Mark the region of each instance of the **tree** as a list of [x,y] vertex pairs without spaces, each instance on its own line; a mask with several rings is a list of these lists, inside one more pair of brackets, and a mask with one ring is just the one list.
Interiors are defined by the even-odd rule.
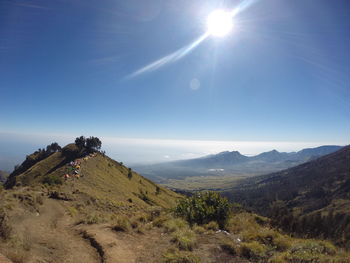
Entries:
[[86,147],[88,150],[88,151],[92,152],[99,151],[101,149],[102,143],[99,138],[95,137],[92,137],[92,136],[86,139]]
[[49,153],[51,153],[56,152],[61,150],[61,148],[57,142],[56,142],[52,143],[53,144],[47,146],[46,148],[46,152]]
[[83,149],[86,145],[86,138],[83,136],[79,136],[81,137],[77,137],[75,140],[75,144],[79,149]]

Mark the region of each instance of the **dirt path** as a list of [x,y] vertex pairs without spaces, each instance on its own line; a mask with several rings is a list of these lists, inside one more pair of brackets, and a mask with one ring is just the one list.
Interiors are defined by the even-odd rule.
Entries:
[[31,263],[32,262],[48,263],[61,262],[73,263],[78,262],[91,263],[100,262],[100,258],[96,250],[74,230],[72,218],[66,213],[66,210],[61,203],[61,201],[46,199],[44,203],[40,208],[38,213],[34,213],[23,215],[19,218],[20,222],[15,225],[19,226],[16,229],[18,242],[21,242],[27,257],[25,262]]
[[110,226],[104,225],[93,225],[91,226],[82,226],[81,231],[85,233],[89,238],[94,240],[102,249],[103,259],[103,263],[140,263],[159,262],[162,255],[169,246],[170,245],[169,236],[163,235],[159,229],[148,231],[146,235],[134,233],[126,233],[113,231]]

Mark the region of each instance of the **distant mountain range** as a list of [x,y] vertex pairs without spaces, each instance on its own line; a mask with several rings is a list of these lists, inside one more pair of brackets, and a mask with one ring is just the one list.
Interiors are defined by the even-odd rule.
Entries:
[[237,151],[227,151],[212,155],[210,155],[199,158],[150,165],[138,166],[132,167],[137,171],[143,175],[152,179],[158,182],[163,182],[168,179],[181,179],[192,176],[223,175],[260,175],[275,172],[301,164],[317,158],[334,152],[342,148],[341,146],[320,146],[322,147],[304,149],[297,152],[279,152],[275,150],[265,152],[255,156],[246,156],[241,154]]
[[[305,234],[311,233],[322,238],[332,238],[338,243],[350,247],[350,146],[347,146],[335,152],[295,167],[271,174],[248,178],[242,181],[232,189],[223,193],[231,199],[241,203],[256,212],[273,217],[276,223],[281,227],[288,231]],[[309,149],[299,152],[301,156],[308,156],[309,153],[315,154],[315,152],[327,153],[326,148],[321,148],[321,152]]]

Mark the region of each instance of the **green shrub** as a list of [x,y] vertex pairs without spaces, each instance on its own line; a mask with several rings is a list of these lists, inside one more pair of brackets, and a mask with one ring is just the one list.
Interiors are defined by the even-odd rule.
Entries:
[[190,223],[191,225],[195,223],[200,225],[210,223],[208,222],[214,221],[218,223],[219,227],[223,228],[228,220],[230,212],[230,205],[227,199],[220,196],[220,194],[215,192],[203,192],[195,194],[191,197],[184,199],[180,201],[175,209],[175,215],[182,217]]
[[61,177],[56,176],[52,175],[50,175],[46,176],[43,180],[44,185],[45,184],[52,185],[58,185],[63,184],[63,181]]
[[195,246],[197,241],[196,240],[195,233],[192,231],[188,229],[181,229],[183,230],[178,230],[173,233],[171,241],[175,243],[179,249],[184,250],[192,251]]

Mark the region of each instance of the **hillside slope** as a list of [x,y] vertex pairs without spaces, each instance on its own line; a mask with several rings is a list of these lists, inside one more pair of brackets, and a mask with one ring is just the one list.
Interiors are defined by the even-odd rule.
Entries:
[[[23,186],[35,186],[43,183],[54,184],[58,190],[63,194],[69,196],[75,191],[81,195],[85,195],[106,202],[124,203],[124,205],[131,206],[145,207],[151,205],[158,205],[164,207],[170,207],[174,205],[179,195],[165,188],[157,186],[157,185],[110,158],[99,153],[92,154],[88,155],[77,148],[73,143],[63,148],[62,151],[55,152],[44,159],[36,162],[21,173],[13,172],[9,177],[5,185],[8,188]],[[73,176],[76,169],[72,167],[71,162],[79,162],[79,176]],[[72,174],[69,178],[64,179],[65,174]]]
[[253,210],[265,215],[273,216],[278,224],[285,229],[290,231],[304,233],[333,238],[339,243],[349,246],[350,230],[350,145],[336,152],[287,170],[267,175],[250,178],[243,181],[235,188],[224,194],[232,199],[242,203]]

